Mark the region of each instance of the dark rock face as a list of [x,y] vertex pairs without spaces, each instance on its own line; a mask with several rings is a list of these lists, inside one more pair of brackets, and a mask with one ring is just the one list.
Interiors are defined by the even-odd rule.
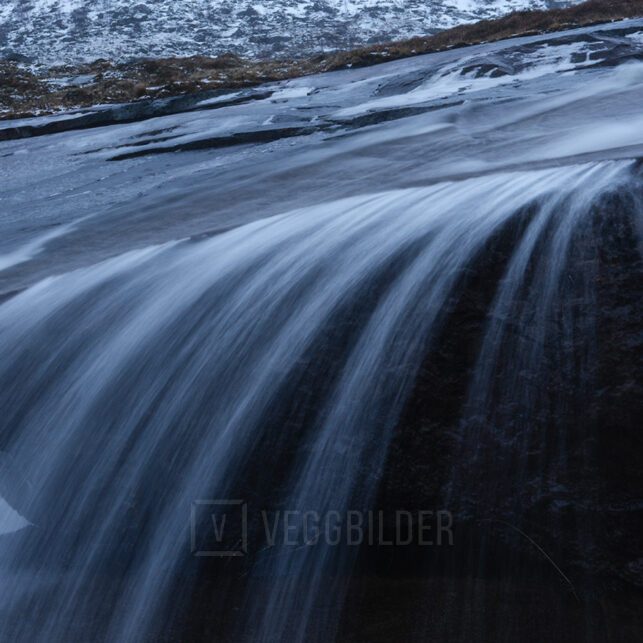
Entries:
[[[521,225],[519,220],[495,238],[465,281],[460,296],[451,304],[443,336],[430,353],[393,442],[378,504],[390,512],[394,507],[448,509],[454,513],[454,546],[406,551],[394,548],[366,550],[355,586],[356,606],[345,611],[346,641],[363,631],[364,623],[374,623],[371,640],[387,640],[387,617],[397,624],[406,621],[398,614],[409,613],[407,637],[412,638],[416,627],[429,640],[557,640],[611,640],[611,632],[619,630],[619,640],[634,641],[640,636],[641,581],[640,535],[643,531],[643,448],[642,327],[643,267],[635,221],[640,214],[640,195],[618,193],[604,199],[585,228],[579,231],[561,290],[561,305],[572,304],[577,322],[568,340],[560,344],[561,332],[548,336],[543,365],[537,372],[503,372],[502,359],[495,374],[499,387],[492,422],[479,427],[480,418],[466,418],[466,401],[493,294]],[[529,412],[501,394],[520,378],[537,402]],[[423,611],[431,616],[423,620],[416,615]]]
[[640,574],[640,535],[643,529],[643,507],[640,500],[643,483],[643,433],[641,424],[643,392],[643,344],[641,299],[643,295],[643,267],[641,263],[640,240],[637,236],[636,220],[628,214],[640,206],[640,195],[615,201],[614,206],[598,224],[603,242],[598,250],[599,266],[597,277],[598,301],[603,303],[599,308],[597,339],[599,349],[596,376],[597,388],[590,409],[596,421],[595,443],[596,463],[595,471],[600,483],[598,494],[601,534],[610,547],[601,547],[608,570],[642,589],[643,578]]

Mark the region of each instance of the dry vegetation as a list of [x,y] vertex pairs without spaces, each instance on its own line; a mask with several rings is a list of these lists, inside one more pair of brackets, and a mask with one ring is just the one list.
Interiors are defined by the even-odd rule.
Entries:
[[[149,59],[117,64],[102,59],[86,65],[54,68],[34,73],[11,61],[0,61],[0,118],[11,118],[99,104],[127,102],[143,99],[153,99],[218,89],[233,89],[348,67],[363,66],[410,56],[524,35],[536,34],[634,17],[643,16],[643,0],[590,0],[582,4],[561,10],[517,12],[502,18],[457,27],[432,36],[371,46],[298,60],[247,61],[231,54],[214,58],[199,56],[183,58]],[[58,83],[55,79],[87,76],[85,81],[66,80],[67,85]]]
[[420,37],[336,54],[337,64],[344,57],[348,63],[359,64],[368,64],[370,57],[377,55],[392,59],[476,44],[501,40],[513,37],[539,34],[623,19],[643,16],[643,0],[591,0],[565,9],[542,11],[518,11],[496,20],[483,20],[473,24],[459,26],[425,38]]

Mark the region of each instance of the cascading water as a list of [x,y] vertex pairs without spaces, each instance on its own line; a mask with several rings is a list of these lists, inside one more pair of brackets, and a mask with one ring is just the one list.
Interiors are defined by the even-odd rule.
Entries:
[[[574,495],[585,498],[599,495],[596,423],[597,359],[597,305],[598,259],[606,227],[627,224],[635,228],[641,216],[639,201],[641,186],[636,170],[630,175],[616,165],[593,172],[594,187],[563,192],[538,208],[518,242],[492,302],[460,420],[459,445],[445,493],[445,505],[459,512],[460,518],[476,525],[475,534],[456,564],[460,569],[511,571],[506,591],[510,595],[515,578],[539,578],[531,563],[524,569],[524,561],[502,549],[500,561],[496,541],[520,540],[562,584],[562,594],[572,595],[579,613],[580,590],[588,597],[593,590],[590,579],[577,587],[557,563],[578,556],[591,557],[598,547],[592,540],[603,516]],[[474,577],[456,584],[461,606],[450,605],[450,618],[459,619],[461,636],[493,631],[494,640],[512,641],[521,634],[512,606],[497,610],[492,624],[488,612],[498,599],[486,596]],[[606,635],[597,624],[595,608],[588,609],[574,635],[585,640],[603,640]],[[552,631],[561,634],[560,613],[550,612]],[[532,537],[547,539],[547,552]],[[580,543],[580,552],[570,553],[570,543]],[[608,221],[616,213],[617,222]]]
[[[189,541],[189,507],[198,498],[237,498],[260,468],[262,482],[280,479],[269,501],[297,511],[365,510],[372,506],[389,452],[389,444],[423,361],[443,329],[449,304],[490,240],[518,218],[529,218],[498,289],[465,408],[461,453],[447,489],[454,507],[470,492],[472,468],[488,455],[482,428],[495,425],[491,412],[499,350],[512,352],[508,369],[537,373],[548,338],[549,316],[561,300],[567,262],[581,229],[588,227],[604,195],[620,185],[634,191],[637,169],[632,162],[604,162],[553,169],[507,173],[341,200],[252,223],[204,241],[185,240],[134,251],[88,268],[43,280],[0,305],[0,345],[3,356],[0,374],[0,446],[12,463],[2,494],[24,519],[23,529],[0,541],[0,631],[2,640],[57,641],[86,640],[139,641],[173,639],[196,579]],[[322,545],[253,556],[255,567],[243,582],[244,608],[231,620],[239,641],[331,641],[337,635],[356,549]],[[526,387],[501,393],[532,413],[537,402]],[[517,304],[516,330],[530,340],[505,341],[510,314]],[[494,444],[530,439],[525,430],[514,435],[493,434]],[[559,320],[568,334],[584,328],[565,318]],[[582,297],[592,301],[587,283]],[[269,580],[268,596],[260,589]]]

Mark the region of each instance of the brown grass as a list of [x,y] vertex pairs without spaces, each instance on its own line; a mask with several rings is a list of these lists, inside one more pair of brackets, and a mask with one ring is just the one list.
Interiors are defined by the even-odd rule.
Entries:
[[564,9],[519,11],[494,20],[484,20],[471,24],[463,25],[426,37],[418,37],[406,40],[359,48],[346,52],[339,52],[328,57],[329,69],[336,69],[349,64],[353,66],[362,66],[385,60],[390,60],[488,42],[492,42],[514,37],[541,34],[618,20],[643,16],[643,0],[588,0],[587,2]]

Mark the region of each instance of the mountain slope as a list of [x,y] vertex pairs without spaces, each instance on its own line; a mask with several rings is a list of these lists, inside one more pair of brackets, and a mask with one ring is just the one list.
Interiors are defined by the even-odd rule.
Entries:
[[131,2],[127,0],[5,0],[0,7],[0,56],[23,58],[45,64],[72,63],[103,58],[118,60],[144,56],[178,56],[198,54],[214,55],[228,51],[251,57],[293,56],[428,33],[463,23],[494,17],[519,9],[540,9],[578,4],[579,0],[292,0],[168,0]]

